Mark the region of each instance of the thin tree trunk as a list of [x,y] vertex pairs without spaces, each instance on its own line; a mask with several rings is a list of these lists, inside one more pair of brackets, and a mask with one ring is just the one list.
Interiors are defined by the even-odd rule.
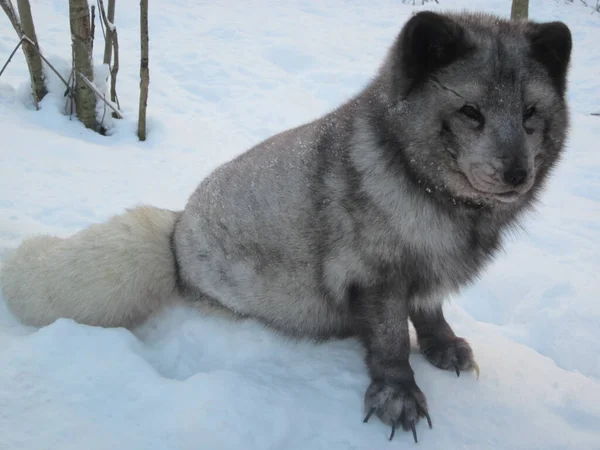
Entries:
[[90,33],[91,37],[90,54],[93,55],[93,49],[95,38],[95,5],[91,5],[91,21],[90,23],[91,29]]
[[[105,44],[103,64],[110,65],[112,57],[112,51],[113,47],[112,43],[114,32],[113,30],[109,25],[106,30]],[[115,0],[108,0],[108,4],[107,19],[111,26],[114,24],[115,8]]]
[[[47,93],[42,61],[37,51],[30,42],[24,41],[23,47],[30,74],[32,89],[37,102],[41,101]],[[30,6],[29,0],[17,0],[17,5],[20,18],[21,29],[24,34],[39,48]]]
[[[112,41],[114,48],[114,60],[111,71],[111,86],[110,91],[111,97],[111,101],[117,104],[120,109],[120,106],[116,91],[116,87],[117,75],[119,68],[119,56],[118,35],[115,27]],[[114,113],[113,112],[113,117],[116,117]]]
[[72,41],[73,62],[75,70],[75,98],[77,115],[80,121],[88,128],[97,130],[96,110],[96,103],[95,94],[82,78],[80,73],[84,75],[88,80],[93,81],[93,72],[91,48],[91,31],[90,14],[88,0],[69,0],[70,22]]
[[140,72],[140,92],[139,107],[138,130],[138,136],[141,141],[145,141],[146,137],[146,113],[148,92],[149,80],[149,47],[148,24],[148,0],[140,0],[141,49]]
[[511,15],[511,19],[516,20],[524,20],[528,19],[529,0],[513,0],[512,2]]
[[[106,13],[103,0],[97,0],[99,6],[101,19],[105,29],[105,47],[103,64],[109,65],[110,71],[110,75],[111,79],[110,88],[111,101],[117,104],[117,107],[120,109],[118,98],[116,91],[116,84],[119,67],[119,49],[117,29],[114,24],[115,0],[109,0],[109,10],[108,15]],[[111,66],[112,53],[114,50],[114,61]],[[112,113],[114,118],[120,118],[116,113]]]

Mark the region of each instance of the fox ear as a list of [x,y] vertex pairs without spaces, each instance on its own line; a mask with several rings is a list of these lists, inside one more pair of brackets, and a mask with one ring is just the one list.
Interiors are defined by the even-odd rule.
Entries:
[[553,81],[554,85],[562,97],[565,94],[566,79],[572,48],[572,39],[570,29],[562,22],[557,21],[532,25],[528,36],[531,44],[531,56],[545,67]]
[[459,25],[448,17],[428,11],[424,11],[416,14],[407,21],[400,34],[398,42],[398,61],[400,67],[395,67],[396,76],[400,75],[407,79],[409,86],[413,86],[417,83],[424,80],[428,75],[446,66],[464,56],[473,47],[468,43],[465,30]]

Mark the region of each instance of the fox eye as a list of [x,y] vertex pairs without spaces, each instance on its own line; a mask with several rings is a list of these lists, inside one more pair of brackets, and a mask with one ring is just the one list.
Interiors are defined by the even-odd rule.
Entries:
[[484,117],[483,116],[479,110],[473,106],[467,104],[462,107],[459,111],[461,114],[472,120],[477,122],[478,124],[482,125],[484,121]]
[[529,106],[524,110],[523,115],[523,125],[526,133],[530,135],[534,133],[535,129],[530,126],[527,126],[527,122],[537,113],[535,106]]
[[537,112],[535,106],[530,106],[526,108],[523,114],[523,121],[525,122],[532,118],[536,113]]

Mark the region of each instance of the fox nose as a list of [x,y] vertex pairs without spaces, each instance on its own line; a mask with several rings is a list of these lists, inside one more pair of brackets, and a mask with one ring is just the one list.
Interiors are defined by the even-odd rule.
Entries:
[[522,184],[526,179],[528,174],[527,170],[519,166],[513,166],[504,172],[503,177],[505,182],[514,186],[518,186]]

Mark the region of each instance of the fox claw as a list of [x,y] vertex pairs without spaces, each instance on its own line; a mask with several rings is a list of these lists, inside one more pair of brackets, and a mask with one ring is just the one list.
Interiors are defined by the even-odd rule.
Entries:
[[413,423],[412,421],[411,426],[412,432],[415,443],[418,443],[417,435],[415,425],[414,421]]
[[363,423],[367,423],[373,413],[375,412],[376,408],[374,407],[370,409],[363,421]]
[[418,442],[416,429],[416,425],[421,417],[426,418],[430,428],[432,427],[431,419],[427,411],[427,406],[425,397],[413,380],[402,382],[387,383],[383,381],[372,381],[365,395],[365,403],[367,414],[362,423],[367,422],[374,413],[386,424],[391,427],[391,431],[389,435],[389,441],[393,439],[400,425],[405,431],[411,431],[415,442]]
[[427,410],[423,409],[419,404],[417,407],[419,411],[419,415],[423,416],[426,418],[429,428],[432,429],[432,422]]
[[479,379],[480,373],[480,369],[478,365],[474,360],[472,364],[473,365],[473,369],[474,369],[476,373],[477,379]]
[[392,424],[392,429],[389,439],[390,442],[392,440],[395,434],[396,427],[395,423],[393,426]]

